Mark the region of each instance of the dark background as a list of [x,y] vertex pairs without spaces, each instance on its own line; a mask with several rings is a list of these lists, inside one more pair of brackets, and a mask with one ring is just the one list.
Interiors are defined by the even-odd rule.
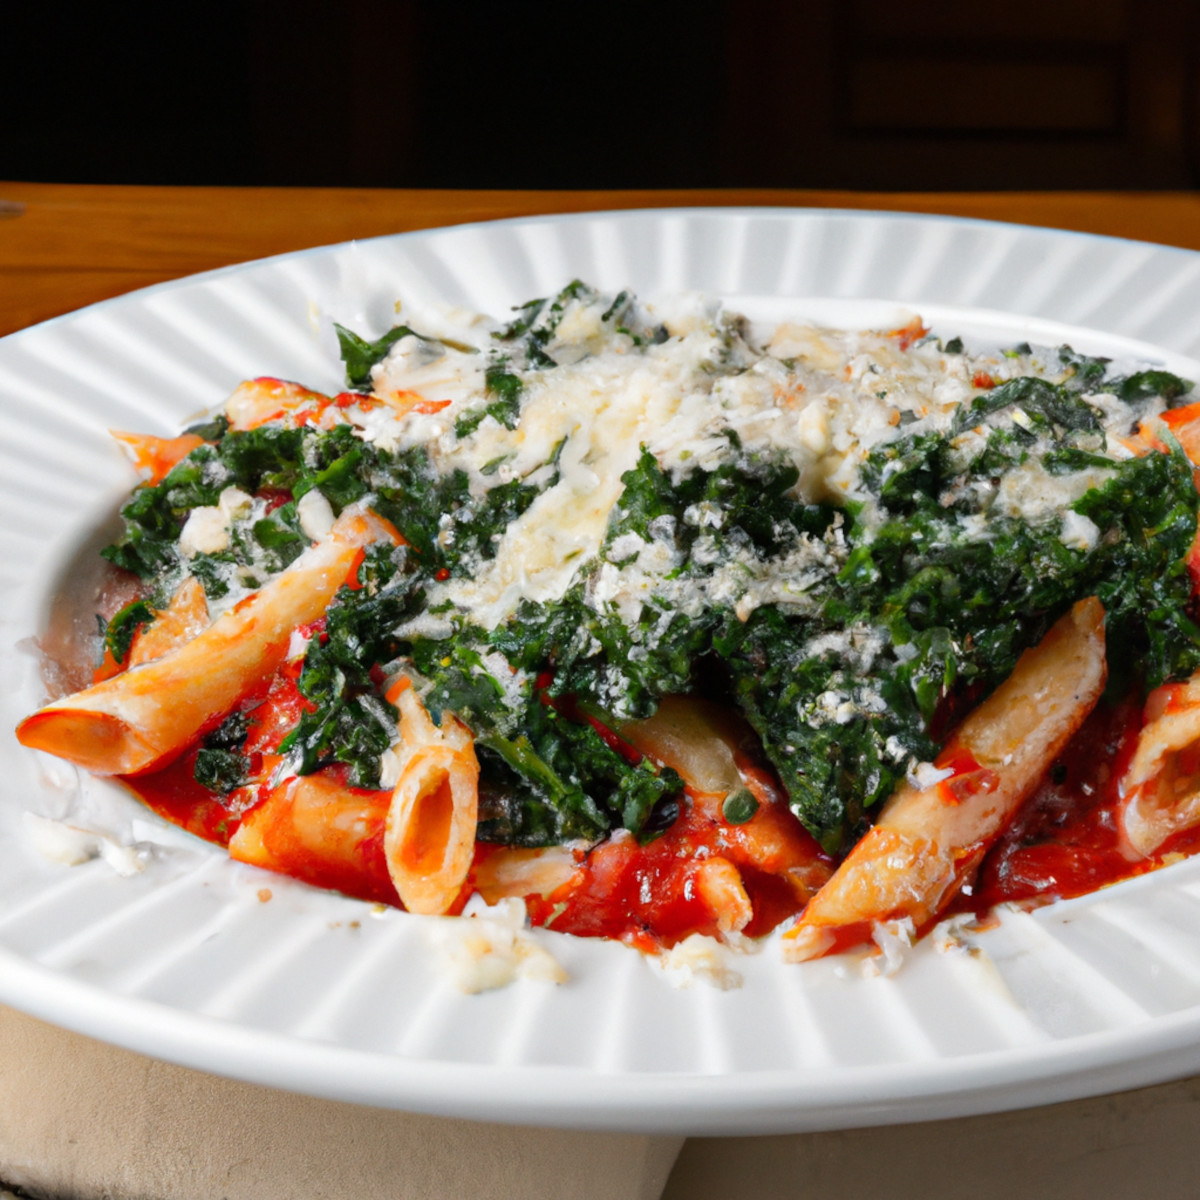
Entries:
[[425,0],[247,0],[240,4],[91,4],[76,17],[9,0],[0,32],[0,178],[50,182],[514,188],[754,186],[915,190],[1070,188],[1183,188],[1200,186],[1200,0],[762,0],[643,3],[470,4]]

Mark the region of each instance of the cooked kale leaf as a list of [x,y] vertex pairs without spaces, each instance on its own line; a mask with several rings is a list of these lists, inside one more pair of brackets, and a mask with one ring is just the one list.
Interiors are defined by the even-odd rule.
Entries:
[[398,325],[374,341],[369,341],[336,323],[334,327],[338,340],[340,352],[345,368],[347,384],[351,389],[370,391],[371,373],[373,367],[383,360],[395,343],[407,336],[420,336],[406,325]]
[[243,750],[249,731],[248,714],[236,710],[219,726],[206,736],[195,758],[193,773],[196,782],[221,796],[225,796],[251,779],[251,765]]
[[1035,376],[1021,376],[980,394],[958,412],[953,422],[952,433],[956,435],[983,423],[999,412],[1017,410],[1026,417],[1029,429],[1039,432],[1074,430],[1099,431],[1101,427],[1097,410],[1085,401],[1075,389],[1062,385],[1057,385]]
[[394,658],[400,645],[393,631],[412,611],[420,595],[418,574],[405,570],[405,555],[387,546],[375,545],[367,549],[354,585],[341,586],[327,610],[323,629],[310,642],[297,685],[300,692],[313,706],[280,744],[280,753],[296,755],[295,772],[305,775],[333,761],[349,765],[349,782],[356,787],[377,787],[379,780],[379,758],[391,743],[398,718],[395,708],[379,695],[372,670]]
[[118,611],[108,622],[104,634],[105,649],[110,653],[114,661],[119,664],[124,662],[130,650],[134,636],[143,625],[153,620],[155,613],[148,601],[143,598],[131,602]]
[[[679,776],[624,751],[614,728],[652,713],[664,695],[694,692],[724,697],[752,724],[800,819],[831,853],[844,851],[914,763],[932,758],[951,723],[992,689],[1076,599],[1095,594],[1106,608],[1113,688],[1150,687],[1200,668],[1200,643],[1186,558],[1195,535],[1198,503],[1191,465],[1179,450],[1116,461],[1105,446],[1103,393],[1113,393],[1141,416],[1154,396],[1173,407],[1193,385],[1163,370],[1109,378],[1109,362],[1061,348],[1062,383],[1020,376],[975,395],[943,433],[902,412],[896,438],[869,453],[847,504],[800,503],[797,467],[782,454],[747,451],[732,430],[719,466],[664,466],[645,449],[627,474],[598,555],[555,600],[523,602],[510,619],[486,629],[429,596],[483,571],[512,526],[558,477],[558,455],[520,479],[501,474],[504,454],[480,468],[440,467],[425,446],[393,450],[364,439],[351,425],[230,431],[221,418],[196,429],[207,440],[155,486],[139,488],[123,510],[126,531],[105,556],[143,577],[148,595],[116,615],[105,630],[108,649],[123,660],[136,630],[186,570],[201,580],[211,600],[238,586],[255,586],[291,564],[308,546],[296,503],[316,488],[337,512],[364,498],[400,531],[405,546],[368,549],[354,583],[339,590],[308,650],[297,686],[310,707],[280,747],[300,774],[340,762],[353,786],[374,787],[398,717],[379,687],[386,666],[410,671],[435,722],[451,712],[471,726],[480,762],[480,837],[528,847],[599,837],[622,827],[647,840],[667,827],[684,802]],[[511,430],[542,375],[585,353],[593,331],[625,334],[636,349],[665,340],[666,330],[643,324],[627,293],[609,301],[576,280],[556,296],[529,302],[496,336],[485,371],[486,395],[454,424],[457,439],[470,438],[489,419]],[[196,779],[224,795],[249,778],[244,728],[226,723],[197,751]],[[177,541],[189,514],[235,486],[256,499],[228,520],[228,546],[184,558]],[[411,329],[402,324],[373,342],[337,327],[349,386],[369,391],[371,371]],[[720,325],[702,369],[712,375],[737,376],[753,358],[741,324]],[[1001,493],[1020,471],[1033,490],[1062,488],[1074,503],[1006,505]]]

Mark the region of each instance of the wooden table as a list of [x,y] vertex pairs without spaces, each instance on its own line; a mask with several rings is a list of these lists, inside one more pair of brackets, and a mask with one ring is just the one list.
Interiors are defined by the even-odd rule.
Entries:
[[[675,1139],[508,1129],[363,1109],[279,1093],[144,1059],[0,1008],[0,1182],[86,1198],[109,1194],[264,1200],[293,1195],[426,1198],[463,1195],[650,1200],[713,1200],[741,1195],[751,1179],[760,1200],[815,1196],[943,1200],[967,1190],[980,1200],[1193,1196],[1200,1168],[1200,1079],[1007,1115],[839,1133],[739,1140]],[[106,187],[0,183],[0,334],[147,284],[223,265],[314,245],[441,225],[542,213],[662,206],[750,205],[905,210],[1029,223],[1200,248],[1200,197],[1191,193],[889,194],[766,191],[478,192]],[[486,1187],[471,1186],[472,1171],[486,1167]],[[455,1157],[468,1164],[456,1174],[445,1169]]]
[[718,205],[821,207],[914,211],[1002,220],[1146,240],[1200,249],[1200,195],[1191,193],[864,193],[761,190],[505,192],[117,187],[0,183],[0,259],[0,335],[75,308],[152,283],[236,262],[318,245],[437,226],[534,214],[653,207]]

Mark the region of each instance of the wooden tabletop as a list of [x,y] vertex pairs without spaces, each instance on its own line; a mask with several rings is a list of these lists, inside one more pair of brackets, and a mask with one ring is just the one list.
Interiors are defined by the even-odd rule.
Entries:
[[536,214],[649,207],[737,206],[822,207],[912,211],[992,219],[1132,238],[1200,249],[1200,193],[879,193],[767,190],[545,191],[475,191],[98,186],[0,182],[0,335],[96,301],[160,281],[232,263],[323,244],[443,225]]

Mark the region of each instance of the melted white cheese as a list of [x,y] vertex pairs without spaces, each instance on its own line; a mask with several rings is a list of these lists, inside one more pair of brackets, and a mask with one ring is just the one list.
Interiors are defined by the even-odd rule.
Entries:
[[[872,449],[903,434],[947,431],[960,407],[988,387],[1026,373],[1063,378],[1032,355],[946,353],[937,340],[868,332],[845,332],[788,323],[777,328],[763,350],[746,342],[741,322],[704,297],[686,296],[647,310],[664,323],[666,340],[640,345],[626,328],[604,319],[607,297],[570,299],[544,349],[558,365],[518,369],[524,386],[519,420],[511,430],[490,415],[459,439],[456,421],[495,399],[486,392],[486,370],[496,360],[495,324],[460,312],[460,336],[445,313],[441,329],[452,345],[415,337],[402,338],[373,376],[377,396],[420,395],[427,411],[398,414],[394,404],[349,414],[365,437],[396,451],[423,444],[437,471],[463,470],[475,495],[512,480],[549,484],[464,576],[431,587],[430,607],[445,605],[487,629],[509,620],[522,601],[555,602],[580,578],[588,578],[588,601],[600,611],[610,606],[629,623],[653,594],[686,614],[711,603],[732,603],[744,620],[759,604],[803,604],[808,587],[838,566],[838,546],[809,540],[766,571],[753,554],[714,556],[715,573],[702,586],[675,584],[671,530],[660,540],[611,547],[606,563],[595,566],[627,473],[647,449],[676,480],[698,467],[712,470],[731,456],[730,431],[748,454],[769,450],[787,456],[799,471],[797,495],[803,502],[865,500],[869,520],[874,500],[859,488],[859,468]],[[1008,472],[994,501],[997,512],[1036,523],[1056,519],[1088,488],[1101,480],[1099,471],[1053,476],[1033,468]],[[1129,428],[1130,409],[1112,396],[1097,407],[1109,433]],[[1085,546],[1091,533],[1084,521],[1066,519],[1061,533],[1065,544]],[[720,511],[688,516],[703,533],[719,527]],[[984,436],[968,430],[959,440],[982,449]],[[703,539],[692,556],[704,555]]]

